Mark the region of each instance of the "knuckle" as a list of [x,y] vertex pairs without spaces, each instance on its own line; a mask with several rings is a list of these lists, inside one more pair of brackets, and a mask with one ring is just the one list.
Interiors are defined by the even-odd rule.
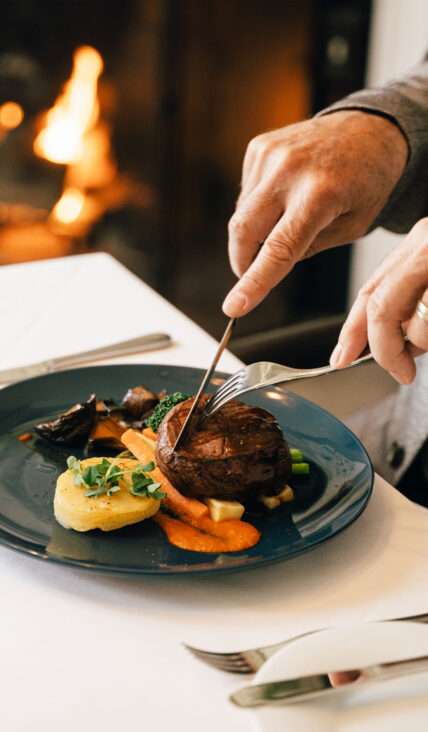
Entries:
[[419,236],[420,235],[425,238],[428,239],[428,217],[425,217],[421,219],[413,226],[411,232]]
[[383,294],[377,289],[370,295],[367,305],[367,311],[369,319],[373,322],[376,323],[383,320],[385,315],[385,302]]
[[411,231],[408,238],[406,238],[405,243],[407,254],[413,262],[413,266],[420,268],[428,273],[428,217],[427,217],[417,222]]
[[310,188],[310,196],[313,203],[318,207],[328,207],[337,216],[342,212],[343,206],[341,196],[337,186],[328,181],[326,181],[321,178],[316,178],[311,181]]
[[282,235],[278,232],[273,236],[267,239],[264,246],[265,254],[270,260],[272,262],[280,267],[286,265],[293,264],[295,257],[295,253],[297,250],[297,245],[289,238]]
[[360,288],[357,294],[357,299],[361,300],[366,298],[371,295],[373,288],[373,283],[371,278],[365,282]]
[[270,145],[267,134],[261,134],[251,139],[247,147],[247,153],[258,154],[262,153],[267,151]]
[[419,241],[413,252],[413,259],[415,266],[423,271],[428,271],[428,230],[426,236]]
[[229,235],[235,238],[239,239],[244,238],[248,236],[250,232],[250,228],[249,223],[247,216],[242,212],[238,210],[233,215],[230,220],[228,225],[228,229]]

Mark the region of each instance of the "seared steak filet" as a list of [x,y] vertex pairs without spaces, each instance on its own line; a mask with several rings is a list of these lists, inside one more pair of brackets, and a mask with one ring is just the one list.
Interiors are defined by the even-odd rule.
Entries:
[[233,399],[197,428],[197,417],[210,395],[203,395],[183,446],[174,452],[173,447],[195,397],[176,405],[166,416],[159,426],[156,448],[156,461],[162,471],[175,487],[185,495],[196,497],[214,497],[226,500],[247,501],[253,499],[260,493],[274,495],[282,490],[291,473],[291,455],[278,423],[270,413],[260,407],[252,407]]

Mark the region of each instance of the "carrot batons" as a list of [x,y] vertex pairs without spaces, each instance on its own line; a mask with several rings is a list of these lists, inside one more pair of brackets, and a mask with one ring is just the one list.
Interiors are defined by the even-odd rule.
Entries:
[[[197,519],[208,516],[209,512],[207,506],[196,499],[187,497],[181,494],[170,482],[156,465],[156,467],[152,474],[155,479],[162,484],[162,488],[167,494],[167,498],[162,501],[166,507],[170,507],[177,514],[186,514]],[[148,443],[148,436],[132,429],[128,429],[121,437],[122,442],[142,464],[154,459],[154,451]]]
[[156,442],[157,437],[157,433],[154,432],[152,428],[148,427],[142,430],[142,434],[149,439],[155,442]]

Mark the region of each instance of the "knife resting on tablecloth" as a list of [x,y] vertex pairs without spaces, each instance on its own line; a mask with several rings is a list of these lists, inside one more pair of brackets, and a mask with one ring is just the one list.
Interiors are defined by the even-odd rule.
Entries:
[[162,333],[153,333],[129,340],[123,341],[87,351],[73,354],[48,360],[42,362],[4,370],[0,370],[0,384],[18,381],[29,378],[49,373],[57,369],[61,369],[87,362],[117,356],[143,352],[149,350],[153,350],[171,345],[172,341],[169,335]]
[[344,689],[349,689],[352,685],[356,688],[369,682],[376,682],[417,673],[428,670],[428,655],[420,657],[370,665],[359,669],[352,669],[348,671],[326,671],[325,673],[243,687],[231,695],[230,699],[238,706],[246,708],[267,705],[287,704],[299,701],[304,701],[336,693]]

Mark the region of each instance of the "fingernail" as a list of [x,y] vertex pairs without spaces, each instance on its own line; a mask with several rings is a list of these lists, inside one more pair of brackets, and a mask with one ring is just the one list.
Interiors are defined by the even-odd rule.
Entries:
[[341,358],[343,353],[343,348],[342,346],[339,342],[334,349],[331,355],[330,360],[330,364],[333,368],[337,368],[339,366]]
[[401,373],[390,371],[391,376],[401,385],[405,386],[409,385],[413,382],[414,378],[415,375],[411,373]]
[[231,317],[239,317],[243,315],[245,311],[248,304],[248,298],[244,293],[237,291],[232,290],[227,296],[224,301],[223,305],[223,309],[225,313]]

